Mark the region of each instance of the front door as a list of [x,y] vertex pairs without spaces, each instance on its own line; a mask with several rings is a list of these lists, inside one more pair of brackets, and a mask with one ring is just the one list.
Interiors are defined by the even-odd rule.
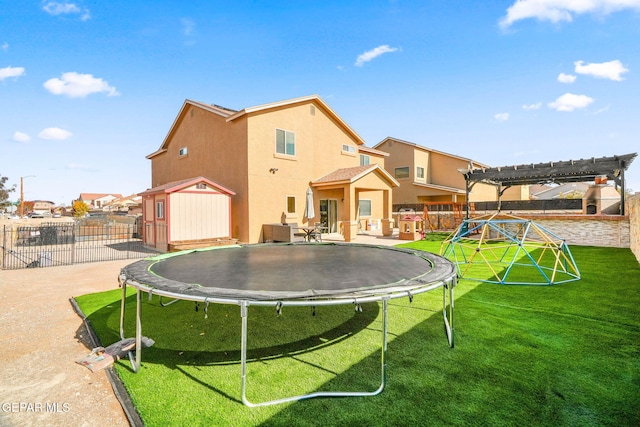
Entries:
[[329,233],[334,233],[338,232],[338,223],[337,204],[337,200],[333,199],[327,199],[323,200],[320,200],[320,218],[321,226],[327,228]]

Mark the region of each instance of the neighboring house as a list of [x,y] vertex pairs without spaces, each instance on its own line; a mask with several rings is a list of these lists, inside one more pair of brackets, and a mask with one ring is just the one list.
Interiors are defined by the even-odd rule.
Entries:
[[203,177],[198,177],[169,183],[145,191],[139,194],[143,199],[143,243],[165,251],[171,247],[189,242],[208,241],[215,239],[228,239],[231,235],[231,198],[235,193]]
[[137,211],[142,213],[142,196],[136,194],[116,199],[104,205],[102,209],[112,212],[121,212],[132,213]]
[[540,191],[536,191],[537,189],[530,189],[531,199],[541,200],[562,199],[581,199],[589,188],[591,186],[587,183],[579,182],[570,182],[554,186],[546,186],[546,188]]
[[[320,223],[331,231],[342,231],[347,242],[355,239],[358,229],[358,221],[375,219],[381,224],[384,233],[391,234],[392,191],[399,183],[382,168],[386,153],[366,147],[360,136],[344,121],[317,94],[243,109],[239,111],[189,100],[185,101],[160,148],[146,157],[152,161],[152,186],[156,187],[200,175],[236,193],[232,198],[232,237],[242,242],[254,243],[263,241],[263,225],[286,222],[300,225]],[[305,217],[307,193],[310,188],[313,202],[313,214]]]
[[51,214],[54,207],[55,207],[55,203],[51,201],[36,200],[34,201],[33,202],[33,212],[37,214]]
[[[414,143],[391,137],[387,137],[373,148],[389,153],[385,160],[384,168],[400,183],[400,187],[393,192],[393,204],[411,204],[427,202],[443,202],[466,203],[466,184],[464,176],[458,171],[470,168],[488,168],[488,166],[470,159],[428,148]],[[475,184],[471,190],[468,201],[497,201],[497,191],[495,186],[484,184]],[[515,187],[506,190],[503,195],[503,200],[522,200],[527,188]]]
[[90,209],[103,209],[106,205],[115,200],[124,197],[120,194],[116,193],[81,193],[78,200],[83,202],[88,205]]

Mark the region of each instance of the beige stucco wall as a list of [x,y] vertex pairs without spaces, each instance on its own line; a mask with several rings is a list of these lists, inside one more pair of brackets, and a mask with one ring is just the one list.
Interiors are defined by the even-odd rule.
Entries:
[[[307,190],[311,182],[337,169],[351,167],[359,165],[359,154],[355,153],[343,153],[341,145],[346,144],[356,148],[359,144],[348,134],[321,108],[311,102],[305,102],[298,105],[248,115],[248,139],[250,148],[248,154],[248,182],[250,191],[249,230],[248,239],[253,242],[260,241],[263,224],[280,222],[284,213],[287,222],[302,225],[307,223],[307,218],[303,218]],[[295,133],[295,156],[280,155],[275,152],[276,129],[281,129]],[[287,196],[294,196],[296,200],[296,213],[287,214]],[[314,196],[316,216],[308,222],[312,224],[319,221],[319,199]],[[343,213],[338,205],[339,215]],[[278,169],[273,174],[270,169]]]
[[629,219],[630,247],[640,263],[640,193],[636,193],[635,195],[628,198],[627,211]]
[[[232,198],[232,221],[234,235],[240,235],[241,224],[246,223],[248,215],[247,198],[248,185],[247,172],[247,153],[246,144],[239,143],[247,138],[246,120],[242,118],[230,123],[226,122],[225,118],[214,113],[187,104],[182,116],[178,118],[172,134],[168,135],[167,152],[152,157],[152,188],[170,182],[191,178],[201,175],[237,193]],[[180,157],[178,153],[182,147],[188,147],[188,156]]]

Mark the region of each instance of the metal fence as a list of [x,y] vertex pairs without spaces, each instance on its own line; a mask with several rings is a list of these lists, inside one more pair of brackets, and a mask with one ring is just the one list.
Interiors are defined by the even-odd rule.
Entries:
[[136,224],[106,223],[95,225],[85,225],[76,222],[72,223],[44,223],[37,226],[4,226],[0,238],[0,267],[5,270],[14,269],[46,267],[113,260],[142,258],[159,252],[156,250],[145,246],[139,233],[139,228]]

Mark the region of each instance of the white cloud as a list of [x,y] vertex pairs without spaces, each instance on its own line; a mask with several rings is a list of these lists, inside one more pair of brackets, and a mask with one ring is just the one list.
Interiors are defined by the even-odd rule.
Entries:
[[539,102],[534,104],[523,105],[522,108],[525,110],[537,110],[541,108],[542,104],[543,103]]
[[9,45],[9,44],[5,42],[0,46],[3,51],[6,52],[8,51]]
[[508,114],[510,113],[498,113],[494,115],[494,119],[497,121],[503,122],[508,120],[510,115]]
[[0,81],[1,81],[7,78],[14,77],[19,77],[25,74],[25,68],[21,67],[10,67],[0,68]]
[[55,127],[51,127],[43,130],[38,134],[39,138],[43,139],[52,140],[65,140],[69,138],[74,134],[66,130],[59,128]]
[[578,95],[567,93],[555,99],[555,101],[548,104],[548,107],[556,110],[557,111],[569,112],[578,109],[585,108],[589,105],[594,102],[594,99],[585,95]]
[[181,22],[183,29],[183,34],[186,36],[192,36],[195,28],[195,22],[187,18],[183,18],[182,17]]
[[354,65],[357,66],[363,66],[365,63],[370,61],[383,54],[388,53],[394,52],[398,50],[398,48],[393,48],[388,45],[381,45],[371,50],[367,51],[360,55],[358,57]]
[[565,83],[572,83],[576,81],[577,76],[568,74],[560,73],[557,78],[558,82]]
[[110,86],[107,81],[100,78],[96,78],[89,74],[81,74],[74,72],[62,73],[62,79],[53,78],[46,81],[43,85],[50,93],[57,95],[65,95],[69,97],[85,97],[93,93],[105,92],[109,96],[114,96],[119,95],[115,87]]
[[623,81],[621,74],[625,73],[629,71],[619,60],[614,60],[608,62],[584,64],[584,61],[577,61],[574,63],[575,67],[575,72],[579,74],[590,75],[597,78],[603,78],[618,81]]
[[74,3],[49,1],[43,4],[43,10],[49,14],[54,16],[61,15],[76,14],[81,15],[79,19],[85,21],[91,18],[89,10],[85,7],[80,7]]
[[516,0],[507,10],[507,14],[498,21],[501,28],[505,29],[517,21],[532,18],[542,21],[550,21],[554,23],[564,21],[571,22],[574,15],[584,14],[589,13],[601,15],[606,15],[623,10],[630,9],[640,11],[640,0]]
[[29,142],[31,138],[30,137],[28,134],[22,132],[16,131],[14,134],[12,139],[15,141],[20,142]]

